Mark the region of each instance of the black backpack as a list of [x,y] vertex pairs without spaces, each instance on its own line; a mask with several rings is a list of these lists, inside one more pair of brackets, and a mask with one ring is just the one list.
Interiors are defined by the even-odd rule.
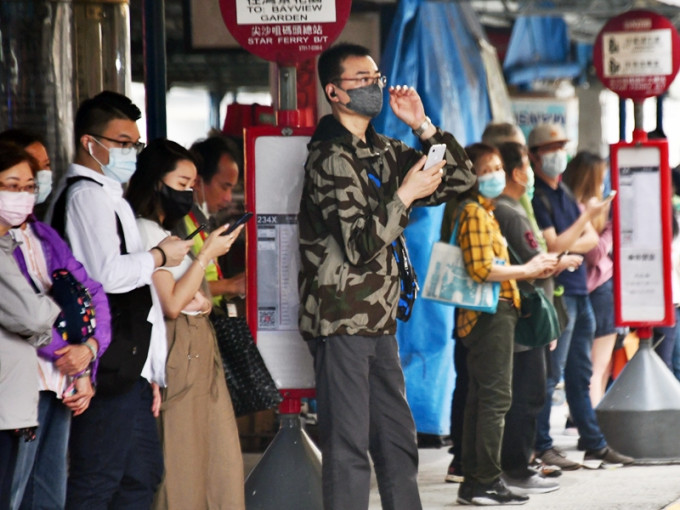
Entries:
[[[150,343],[152,326],[147,320],[152,304],[151,290],[148,284],[123,293],[107,293],[111,316],[111,343],[100,359],[96,380],[97,392],[103,395],[111,395],[125,393],[131,389],[140,376],[148,354]],[[52,218],[52,227],[68,242],[65,231],[66,215],[66,199],[69,188],[78,181],[87,180],[102,185],[89,177],[80,176],[69,178],[64,189],[56,200]],[[121,221],[116,215],[117,231],[120,242],[120,254],[128,254]]]

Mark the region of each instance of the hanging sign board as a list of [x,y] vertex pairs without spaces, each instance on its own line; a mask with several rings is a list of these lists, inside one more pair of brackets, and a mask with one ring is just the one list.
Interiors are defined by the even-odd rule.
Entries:
[[606,23],[596,38],[593,50],[593,64],[602,83],[621,97],[637,100],[660,95],[668,89],[678,71],[680,64],[680,38],[673,24],[666,18],[653,12],[642,10],[633,10],[612,18]]
[[[313,389],[315,385],[312,357],[298,329],[299,296],[298,291],[299,253],[297,215],[299,208],[308,143],[314,128],[301,128],[258,126],[245,129],[245,181],[247,210],[256,211],[256,222],[249,222],[249,238],[257,241],[247,243],[248,270],[247,275],[247,321],[254,333],[259,350],[279,390],[294,390]],[[286,391],[287,396],[296,392]]]
[[221,12],[228,30],[244,49],[261,58],[284,65],[289,65],[312,58],[323,51],[338,37],[348,20],[351,8],[351,0],[220,0]]
[[668,145],[666,140],[650,140],[638,143],[621,142],[611,145],[612,185],[618,192],[612,204],[614,235],[614,277],[615,317],[617,326],[641,327],[646,326],[673,326],[675,319],[670,280],[671,264],[672,217],[670,168],[668,162]]

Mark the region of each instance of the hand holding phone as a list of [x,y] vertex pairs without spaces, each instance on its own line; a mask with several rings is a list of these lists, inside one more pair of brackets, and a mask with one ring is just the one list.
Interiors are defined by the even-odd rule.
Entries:
[[192,232],[186,237],[185,236],[185,240],[190,240],[207,227],[207,223],[202,223]]
[[446,152],[446,144],[435,144],[430,147],[427,158],[422,170],[427,170],[439,162],[443,160]]
[[617,194],[617,190],[611,190],[609,194],[605,197],[603,199],[604,201],[613,199],[616,195]]
[[245,223],[254,215],[252,212],[247,212],[240,217],[229,226],[221,235],[227,235],[233,232],[236,228]]

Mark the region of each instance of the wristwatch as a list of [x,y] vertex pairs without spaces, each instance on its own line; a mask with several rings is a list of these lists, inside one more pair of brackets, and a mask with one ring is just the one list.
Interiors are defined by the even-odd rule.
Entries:
[[427,130],[430,125],[432,125],[431,119],[427,116],[426,115],[425,119],[421,125],[416,129],[412,130],[413,134],[419,138],[421,137],[423,133]]

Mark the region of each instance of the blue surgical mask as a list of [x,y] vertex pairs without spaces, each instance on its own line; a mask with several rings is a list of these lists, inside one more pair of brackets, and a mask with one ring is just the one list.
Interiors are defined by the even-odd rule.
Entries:
[[484,175],[478,178],[479,193],[486,198],[491,199],[495,198],[503,192],[506,183],[505,178],[505,170],[499,170]]
[[542,172],[549,178],[556,178],[566,171],[567,161],[567,154],[565,150],[561,149],[559,150],[550,152],[542,155],[541,160],[542,165],[541,168]]
[[530,200],[532,200],[534,195],[535,187],[535,178],[534,173],[531,167],[528,167],[526,172],[527,174],[527,181],[525,187],[525,193]]
[[92,154],[92,149],[90,144],[89,150],[90,154],[100,166],[103,172],[106,176],[123,184],[127,183],[136,171],[137,155],[136,151],[131,148],[108,148],[95,138],[93,139],[109,152],[109,160],[108,164],[104,165]]
[[52,170],[39,170],[36,174],[35,182],[38,186],[39,190],[36,199],[36,205],[44,202],[50,194],[52,190]]

